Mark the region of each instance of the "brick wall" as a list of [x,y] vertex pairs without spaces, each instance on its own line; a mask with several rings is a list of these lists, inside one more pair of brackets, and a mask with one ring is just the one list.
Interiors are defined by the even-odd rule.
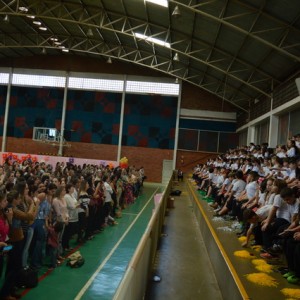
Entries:
[[183,172],[187,174],[191,172],[194,166],[198,164],[204,164],[210,158],[214,158],[218,155],[216,154],[201,152],[186,151],[178,150],[177,153],[177,158],[176,163],[177,169],[180,168],[184,171]]
[[[171,150],[136,147],[129,147],[122,147],[121,157],[127,156],[130,165],[134,165],[138,168],[142,166],[145,168],[145,172],[148,178],[147,181],[152,182],[161,182],[162,176],[162,167],[164,159],[170,160],[173,159],[173,151]],[[71,147],[64,147],[64,156],[73,157],[117,161],[117,146],[113,145],[102,145],[83,143],[73,143],[70,143]],[[6,150],[8,152],[36,154],[57,155],[58,147],[49,145],[29,139],[25,139],[8,137],[6,145],[7,145]],[[0,140],[2,146],[2,136]]]
[[182,93],[181,108],[189,109],[204,110],[216,111],[229,112],[234,112],[237,110],[231,104],[226,101],[224,101],[220,98],[210,93],[191,84],[187,83],[183,83]]

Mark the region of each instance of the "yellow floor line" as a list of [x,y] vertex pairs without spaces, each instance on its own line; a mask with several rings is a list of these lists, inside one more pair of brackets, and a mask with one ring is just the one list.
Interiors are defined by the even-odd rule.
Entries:
[[205,212],[199,202],[199,199],[195,193],[195,191],[191,186],[189,183],[188,185],[193,195],[195,201],[210,231],[227,265],[228,266],[231,273],[244,300],[249,299],[251,299],[250,298],[245,289],[236,271],[227,254],[215,231],[211,224]]

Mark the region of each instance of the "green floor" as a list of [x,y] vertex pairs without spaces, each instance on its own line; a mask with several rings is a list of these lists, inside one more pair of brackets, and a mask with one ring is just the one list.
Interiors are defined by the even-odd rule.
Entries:
[[78,299],[99,299],[103,300],[112,298],[126,270],[126,268],[144,232],[151,217],[154,204],[152,197],[156,193],[161,191],[158,187],[145,184],[142,192],[135,203],[126,208],[123,212],[122,218],[118,220],[119,225],[106,228],[102,233],[97,235],[93,240],[86,243],[79,250],[85,259],[85,263],[80,269],[72,269],[64,264],[53,271],[49,273],[46,268],[42,269],[40,273],[42,279],[37,287],[28,291],[24,291],[22,299],[37,299],[42,300],[55,299],[59,300]]

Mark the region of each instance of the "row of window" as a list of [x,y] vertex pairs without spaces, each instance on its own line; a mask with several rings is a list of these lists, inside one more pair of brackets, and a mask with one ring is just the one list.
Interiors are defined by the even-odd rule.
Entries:
[[[277,143],[282,145],[286,144],[288,138],[300,133],[300,109],[285,113],[279,116]],[[268,142],[269,138],[269,118],[261,123],[255,126],[255,139],[253,142],[256,144],[261,144],[265,142]],[[242,131],[239,135],[239,145],[247,145],[247,129],[246,131]]]
[[[152,82],[146,81],[137,81],[129,80],[125,82],[124,80],[104,79],[77,77],[69,76],[67,87],[77,89],[99,91],[104,91],[123,92],[125,84],[125,91],[132,93],[140,93],[153,94],[166,95],[179,96],[179,84],[175,83]],[[37,75],[31,74],[22,74],[14,73],[12,76],[12,85],[39,87],[60,87],[64,88],[66,86],[67,78],[66,76]],[[9,84],[9,73],[0,73],[0,84],[5,85]]]

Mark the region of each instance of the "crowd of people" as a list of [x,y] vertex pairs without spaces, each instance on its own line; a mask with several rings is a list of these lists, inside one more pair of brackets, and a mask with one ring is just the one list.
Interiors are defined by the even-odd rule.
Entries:
[[286,267],[281,267],[280,271],[290,284],[300,284],[300,210],[299,206],[300,188],[300,133],[287,141],[287,145],[279,145],[274,149],[269,147],[267,143],[258,146],[253,143],[249,145],[230,150],[214,159],[210,159],[204,164],[195,166],[193,173],[193,178],[197,185],[198,190],[202,191],[203,197],[212,199],[210,205],[214,210],[214,216],[224,218],[228,220],[236,220],[240,222],[242,230],[236,234],[240,236],[246,236],[242,246],[247,247],[251,245],[261,245],[261,251],[260,256],[265,259],[272,260],[282,256],[286,262]]
[[20,295],[16,293],[16,286],[20,272],[28,269],[38,271],[47,261],[49,270],[54,269],[62,263],[65,254],[72,250],[70,242],[74,245],[79,245],[93,239],[94,235],[100,233],[108,226],[118,225],[116,218],[120,218],[124,208],[133,203],[139,194],[145,178],[144,169],[132,166],[125,168],[100,165],[76,165],[69,163],[57,163],[55,167],[43,162],[33,162],[29,159],[19,163],[8,158],[0,168],[0,274],[3,280],[3,284],[0,290],[0,299],[9,300],[20,299]]

